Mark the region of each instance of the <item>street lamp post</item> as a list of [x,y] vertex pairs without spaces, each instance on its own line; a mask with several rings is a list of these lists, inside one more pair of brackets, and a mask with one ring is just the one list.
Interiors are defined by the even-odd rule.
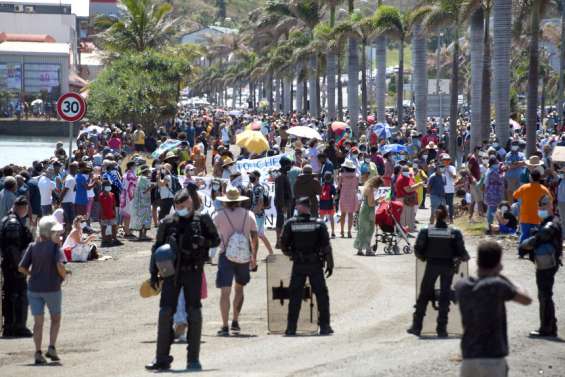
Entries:
[[439,115],[440,119],[441,119],[443,115],[442,108],[442,99],[440,91],[440,59],[441,41],[443,37],[443,33],[439,33],[438,40],[436,56],[436,94],[438,98],[439,104]]

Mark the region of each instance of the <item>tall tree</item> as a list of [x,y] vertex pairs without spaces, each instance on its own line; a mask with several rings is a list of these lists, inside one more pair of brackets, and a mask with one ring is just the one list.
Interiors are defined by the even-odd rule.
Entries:
[[[378,35],[375,41],[376,57],[377,63],[376,86],[376,95],[377,117],[378,122],[382,123],[386,122],[385,116],[386,94],[386,64],[387,60],[386,56],[387,52],[387,40],[385,35]],[[377,5],[378,5],[377,10],[382,6],[382,0],[378,0]]]
[[95,27],[103,32],[96,35],[95,40],[111,58],[119,56],[122,52],[133,51],[141,52],[150,49],[161,49],[167,46],[177,31],[179,19],[171,18],[172,6],[166,2],[158,4],[150,0],[120,0],[118,6],[121,11],[121,17],[119,18],[102,15],[95,18]]
[[476,146],[481,144],[482,139],[481,126],[482,84],[484,64],[483,60],[484,56],[484,27],[485,21],[483,8],[481,6],[472,13],[470,24],[470,38],[471,72],[471,136],[470,145],[471,151]]
[[493,51],[494,97],[496,117],[495,121],[496,125],[496,134],[498,141],[504,145],[507,141],[509,137],[510,95],[510,61],[512,34],[512,0],[495,0],[493,6],[493,37],[494,47]]
[[[352,131],[355,137],[359,137],[359,131],[358,127],[359,121],[359,62],[357,39],[353,36],[349,38],[348,45],[348,105],[347,105],[350,117]],[[354,0],[348,0],[348,9],[350,16],[353,16],[354,10]]]
[[[338,62],[335,49],[329,49],[327,56],[326,73],[327,77],[327,92],[328,114],[329,119],[337,119],[336,102],[336,82],[337,66]],[[343,0],[324,0],[324,3],[328,6],[330,11],[329,22],[329,27],[331,31],[336,25],[336,9],[339,4],[343,2]]]

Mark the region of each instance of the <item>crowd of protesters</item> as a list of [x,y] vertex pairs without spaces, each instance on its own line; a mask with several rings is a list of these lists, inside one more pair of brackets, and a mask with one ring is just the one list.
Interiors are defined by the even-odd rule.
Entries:
[[[61,228],[63,236],[61,259],[85,261],[97,257],[99,249],[122,245],[124,241],[152,241],[147,232],[178,207],[175,198],[183,188],[198,189],[208,176],[215,215],[214,222],[222,242],[234,228],[242,228],[252,240],[253,257],[249,268],[256,270],[259,239],[269,255],[279,248],[280,234],[285,220],[292,216],[295,198],[309,197],[311,215],[329,220],[332,237],[353,238],[356,223],[354,247],[358,255],[373,256],[372,243],[375,227],[376,189],[389,187],[390,199],[403,202],[401,224],[409,234],[417,231],[416,212],[429,206],[431,224],[439,205],[447,206],[449,224],[464,213],[470,222],[485,221],[485,233],[517,234],[523,242],[558,212],[565,211],[565,182],[560,164],[551,161],[554,146],[565,146],[565,136],[543,123],[537,134],[538,150],[526,159],[523,129],[511,128],[511,139],[503,146],[495,137],[469,150],[470,132],[467,120],[460,118],[455,155],[448,154],[449,135],[446,121],[430,118],[422,132],[417,129],[412,119],[400,122],[387,113],[388,124],[375,124],[374,116],[361,123],[356,136],[349,121],[339,128],[329,121],[293,114],[288,116],[244,113],[232,117],[222,110],[187,109],[174,120],[147,133],[141,125],[83,125],[71,156],[67,155],[62,142],[58,143],[52,156],[29,167],[6,166],[0,170],[0,219],[9,214],[18,197],[25,197],[29,205],[23,222],[33,231],[39,226],[39,244],[49,241],[52,230]],[[230,267],[220,253],[217,286],[222,289],[221,302],[222,325],[219,336],[240,331],[238,317],[243,301],[243,288],[250,278],[249,269],[239,270]],[[265,210],[271,205],[269,195],[262,184],[264,172],[254,171],[245,178],[235,167],[236,160],[281,155],[280,169],[268,172],[267,180],[274,182],[274,205],[276,209],[276,244],[272,246],[265,234]],[[235,137],[250,124],[264,135],[271,147],[261,153],[234,152]],[[296,126],[307,126],[320,132],[321,140],[292,137],[288,132]],[[236,282],[232,326],[228,327],[231,288],[234,278]],[[555,321],[549,315],[544,333],[556,333]],[[165,150],[159,148],[172,139],[176,146]],[[23,259],[23,272],[29,273],[29,260]],[[94,245],[96,231],[101,233],[100,245]],[[61,311],[54,310],[55,327]],[[41,223],[41,217],[58,223]],[[53,344],[49,355],[57,357]],[[52,272],[65,277],[63,270]],[[44,313],[36,308],[34,316]],[[339,212],[338,225],[333,221]],[[41,330],[42,322],[33,329]]]

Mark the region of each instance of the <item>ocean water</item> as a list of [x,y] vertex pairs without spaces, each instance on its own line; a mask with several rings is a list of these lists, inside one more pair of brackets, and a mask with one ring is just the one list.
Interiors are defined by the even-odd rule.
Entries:
[[34,160],[42,160],[50,157],[54,155],[55,146],[58,141],[62,141],[65,145],[65,149],[68,149],[68,138],[48,137],[30,137],[10,136],[0,135],[0,167],[13,163],[22,166],[30,166]]

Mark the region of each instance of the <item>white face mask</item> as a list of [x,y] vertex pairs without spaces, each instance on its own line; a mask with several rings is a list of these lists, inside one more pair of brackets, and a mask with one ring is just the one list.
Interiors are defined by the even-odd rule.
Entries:
[[519,150],[519,146],[513,145],[512,147],[511,145],[511,150],[513,151],[517,151]]
[[80,225],[81,228],[83,228],[87,227],[87,223],[85,222],[81,222]]
[[410,173],[408,172],[402,172],[402,175],[405,177],[409,177],[410,175]]
[[111,192],[112,188],[111,186],[105,186],[104,189],[106,192]]
[[422,157],[425,161],[426,160],[428,159],[428,155],[422,155]]

